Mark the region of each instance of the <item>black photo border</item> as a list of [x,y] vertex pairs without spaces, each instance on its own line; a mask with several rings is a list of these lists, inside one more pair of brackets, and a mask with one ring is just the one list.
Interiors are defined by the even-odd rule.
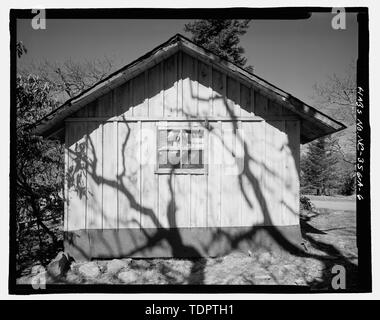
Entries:
[[[10,19],[9,23],[10,33],[10,102],[10,179],[9,183],[10,193],[9,259],[9,269],[8,290],[10,294],[24,295],[30,294],[65,293],[196,293],[320,293],[372,292],[371,257],[370,179],[370,134],[369,111],[369,40],[368,7],[345,7],[345,11],[357,13],[357,18],[359,31],[358,36],[357,86],[362,88],[360,97],[362,105],[361,112],[357,114],[357,120],[361,122],[362,130],[357,133],[357,149],[364,147],[356,154],[363,162],[362,170],[356,169],[360,175],[360,189],[357,181],[357,192],[364,198],[356,201],[357,215],[358,278],[358,288],[354,291],[350,290],[328,291],[311,290],[307,287],[298,286],[224,285],[49,285],[43,290],[35,290],[29,285],[16,285],[16,217],[15,213],[16,207],[16,153],[16,53],[17,19],[33,19],[32,9],[10,9]],[[125,8],[95,9],[46,9],[46,19],[171,19],[231,18],[248,19],[307,19],[314,12],[332,12],[332,7],[276,7],[272,8],[245,8],[173,9]]]

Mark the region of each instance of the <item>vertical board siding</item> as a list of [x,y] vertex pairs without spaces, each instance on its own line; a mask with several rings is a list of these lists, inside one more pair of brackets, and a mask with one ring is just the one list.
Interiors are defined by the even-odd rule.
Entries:
[[206,187],[207,180],[205,175],[191,175],[191,206],[191,227],[207,227],[207,185]]
[[102,125],[98,122],[88,122],[87,129],[87,160],[88,158],[87,173],[87,229],[102,229],[102,184],[102,162],[103,158],[102,145]]
[[[253,174],[256,179],[254,180],[255,184],[253,187],[255,188],[255,193],[257,200],[255,214],[256,224],[265,224],[265,215],[264,215],[266,208],[264,201],[264,193],[265,195],[264,186],[264,182],[265,174],[267,169],[265,157],[266,147],[266,137],[265,132],[266,122],[258,122],[253,124],[253,147],[248,147],[251,152],[252,162],[253,166],[252,171]],[[249,133],[245,135],[247,137]]]
[[198,110],[197,115],[202,117],[209,116],[211,112],[210,103],[211,98],[212,100],[211,80],[212,72],[210,72],[210,66],[202,62],[198,62],[198,66]]
[[161,75],[161,63],[152,68],[148,70],[148,90],[147,92],[149,100],[149,117],[163,117],[163,85],[162,81],[163,77]]
[[95,111],[97,100],[95,100],[88,104],[84,107],[79,110],[73,115],[70,117],[76,118],[80,118],[87,117],[91,116],[95,114]]
[[300,186],[299,173],[300,135],[300,127],[298,121],[286,121],[287,144],[284,152],[285,159],[284,164],[285,164],[284,185],[284,217],[286,217],[286,223],[290,225],[299,224],[299,190]]
[[114,100],[115,107],[117,114],[117,115],[124,116],[131,116],[132,113],[131,104],[130,83],[131,82],[126,82],[120,86],[116,88],[115,87]]
[[210,65],[184,53],[180,52],[170,57],[147,70],[142,72],[130,80],[102,96],[76,112],[72,117],[82,118],[87,117],[110,117],[115,115],[129,117],[187,117],[206,116],[223,117],[230,116],[235,117],[266,116],[294,116],[293,112],[275,102],[271,101],[262,93],[219,70]]
[[255,115],[258,116],[265,116],[267,112],[268,100],[267,98],[260,93],[256,92],[255,93]]
[[265,163],[267,167],[265,175],[265,181],[266,195],[265,200],[270,213],[269,222],[276,225],[283,225],[283,208],[282,204],[283,190],[283,182],[284,166],[283,151],[286,136],[285,131],[285,121],[268,121],[266,124],[266,142]]
[[87,193],[86,186],[87,182],[86,175],[86,158],[87,154],[86,141],[86,123],[79,122],[75,123],[70,123],[67,125],[68,135],[68,182],[68,195],[69,199],[67,228],[69,230],[86,229],[86,201]]
[[[66,230],[114,228],[150,228],[251,226],[259,224],[274,224],[281,225],[298,224],[299,168],[299,145],[300,125],[298,120],[282,120],[281,116],[293,114],[260,93],[208,64],[182,52],[170,57],[87,105],[76,113],[73,117],[102,117],[125,116],[125,122],[100,121],[68,122],[66,128],[67,153],[65,161],[68,173],[72,170],[72,179],[66,183],[68,201],[65,210],[65,226]],[[157,121],[145,122],[140,118],[184,117],[211,116],[224,118],[219,121],[211,119],[209,123],[210,132],[205,136],[208,140],[208,173],[204,175],[182,174],[178,175],[156,174],[156,139]],[[225,121],[225,117],[249,117],[255,115],[263,116],[264,121]],[[82,159],[77,157],[80,149],[84,155]],[[266,115],[271,116],[271,121],[264,120]],[[87,162],[87,174],[82,171]],[[73,187],[79,183],[83,190]]]
[[141,208],[141,228],[156,228],[158,225],[158,203],[157,190],[158,186],[155,171],[156,152],[152,150],[156,150],[156,122],[146,122],[142,123],[141,140]]
[[173,203],[174,200],[173,197],[174,188],[172,179],[173,175],[159,175],[159,196],[158,215],[158,219],[161,227],[166,228],[170,227],[173,220],[172,218],[174,206]]
[[96,116],[103,117],[111,117],[115,114],[113,114],[112,97],[112,92],[110,92],[102,96],[98,99]]
[[140,130],[137,122],[120,122],[118,125],[118,143],[117,147],[118,161],[117,179],[119,187],[117,191],[118,207],[118,228],[140,228],[139,192],[140,161],[139,156],[140,145],[139,140],[139,136]]
[[214,69],[212,71],[212,79],[213,97],[212,95],[213,101],[213,116],[226,116],[227,112],[226,87],[226,78],[224,74]]
[[241,115],[240,110],[240,83],[236,80],[230,77],[227,77],[227,104],[228,108],[226,116],[228,116],[232,118],[234,117],[238,117]]
[[117,228],[118,221],[117,220],[117,200],[116,196],[118,187],[117,186],[117,180],[116,176],[117,172],[117,150],[116,127],[113,122],[107,122],[103,124],[103,228],[108,229]]
[[242,84],[240,86],[240,106],[241,108],[240,112],[241,116],[247,117],[252,116],[253,112],[251,101],[251,89],[246,86]]
[[222,122],[211,122],[210,125],[211,130],[209,133],[209,143],[208,184],[208,199],[207,222],[207,227],[217,227],[221,226],[221,189],[222,159],[223,154],[222,131]]
[[[299,170],[299,121],[243,122],[237,131],[231,123],[212,123],[209,135],[209,154],[208,175],[155,175],[155,164],[155,136],[156,124],[152,122],[144,123],[141,131],[138,122],[118,123],[116,128],[115,123],[111,122],[102,124],[96,121],[85,123],[69,123],[68,128],[68,168],[75,172],[72,180],[80,186],[86,186],[85,191],[73,186],[68,186],[67,227],[69,231],[78,228],[94,229],[111,228],[200,227],[243,226],[267,223],[285,225],[298,224]],[[87,159],[87,175],[80,171],[84,166],[84,159]],[[84,153],[82,160],[78,155]],[[243,153],[238,148],[245,149]]]
[[144,116],[147,117],[148,115],[148,109],[145,97],[145,87],[146,83],[145,78],[146,73],[144,72],[143,72],[131,80],[131,92],[132,100],[133,112],[133,116],[140,117]]
[[182,63],[183,64],[182,69],[182,76],[183,80],[182,81],[183,91],[182,96],[183,102],[182,106],[183,110],[183,115],[186,117],[192,117],[197,115],[198,101],[197,96],[198,98],[198,83],[197,79],[198,69],[198,65],[197,60],[189,56],[190,55],[183,54]]
[[243,129],[245,149],[244,155],[245,159],[241,184],[243,189],[241,195],[242,217],[241,226],[252,226],[256,224],[262,224],[264,221],[262,203],[262,194],[263,190],[262,187],[263,157],[263,145],[264,123],[260,122],[254,123],[246,122],[241,125],[243,125]]
[[273,101],[269,100],[268,103],[267,115],[274,116],[281,116],[282,114],[282,106],[281,106],[277,103]]
[[183,65],[183,55],[180,51],[177,55],[178,59],[177,66],[178,64],[177,73],[177,116],[183,117],[184,116],[183,111],[183,75],[182,71]]
[[189,227],[191,224],[191,192],[190,194],[191,186],[191,175],[173,175],[174,180],[175,200],[175,206],[176,210],[175,215],[176,219],[175,226],[180,227]]
[[238,178],[239,174],[239,169],[237,163],[236,152],[239,147],[238,145],[240,142],[237,137],[238,133],[235,126],[232,122],[224,122],[222,125],[222,133],[224,148],[223,148],[222,181],[222,190],[221,199],[222,203],[221,222],[221,226],[239,226],[241,222],[240,215],[240,209],[241,205],[240,196],[240,187]]
[[89,108],[87,108],[91,105],[87,105],[87,106],[82,108],[75,113],[73,117],[83,118],[88,117],[89,113]]
[[255,96],[256,98],[256,92],[253,87],[252,89],[251,87],[250,92],[250,107],[251,113],[253,116],[256,115],[256,106],[255,104],[256,100]]
[[177,58],[175,54],[164,61],[164,101],[164,116],[171,116],[175,117],[177,114]]

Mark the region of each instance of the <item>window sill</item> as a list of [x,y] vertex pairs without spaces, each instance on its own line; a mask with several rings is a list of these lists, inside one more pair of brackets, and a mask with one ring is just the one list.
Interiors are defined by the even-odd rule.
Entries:
[[162,175],[168,174],[185,175],[189,174],[190,175],[207,175],[208,173],[207,169],[206,168],[200,169],[166,169],[160,168],[162,169],[157,169],[155,170],[155,174],[159,174],[157,175],[164,174]]

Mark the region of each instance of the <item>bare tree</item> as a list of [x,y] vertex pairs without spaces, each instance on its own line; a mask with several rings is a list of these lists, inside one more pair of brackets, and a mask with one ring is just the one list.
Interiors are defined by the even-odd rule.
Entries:
[[103,79],[114,70],[115,63],[113,60],[107,57],[102,59],[79,61],[73,61],[72,59],[68,59],[63,62],[54,62],[44,61],[30,64],[29,66],[19,69],[19,74],[26,75],[32,74],[37,75],[44,81],[50,84],[54,91],[56,100],[62,102],[72,97],[89,88],[99,81]]
[[354,63],[351,63],[343,75],[339,76],[335,73],[328,77],[327,81],[321,84],[314,84],[314,90],[316,94],[316,100],[324,110],[336,119],[343,122],[348,126],[350,126],[354,124],[356,120],[356,69]]
[[315,95],[314,99],[322,110],[334,118],[342,122],[349,128],[333,135],[331,139],[335,141],[334,146],[335,151],[341,155],[341,159],[348,164],[355,165],[355,146],[356,132],[355,128],[356,116],[356,71],[355,64],[351,63],[343,75],[339,76],[335,73],[328,77],[327,82],[316,84],[314,86]]
[[[355,188],[356,141],[356,67],[353,61],[342,75],[333,74],[328,77],[325,82],[314,84],[314,101],[318,108],[330,116],[346,125],[346,129],[326,137],[326,141],[331,145],[331,149],[338,157],[338,162],[330,168],[331,175],[335,174],[337,178],[337,186],[340,191],[345,194],[350,194]],[[306,157],[303,154],[303,159]]]

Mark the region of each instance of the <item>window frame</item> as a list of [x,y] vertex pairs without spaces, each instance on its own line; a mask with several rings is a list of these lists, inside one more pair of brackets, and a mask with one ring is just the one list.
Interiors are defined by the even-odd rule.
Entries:
[[[197,122],[195,123],[190,122],[182,123],[176,123],[158,122],[156,128],[156,149],[155,147],[156,157],[155,174],[172,174],[170,173],[179,174],[208,175],[208,125]],[[159,142],[159,130],[203,130],[203,168],[159,168],[159,148],[158,150]],[[182,153],[183,147],[181,144],[180,149]],[[197,150],[191,148],[187,150]]]

